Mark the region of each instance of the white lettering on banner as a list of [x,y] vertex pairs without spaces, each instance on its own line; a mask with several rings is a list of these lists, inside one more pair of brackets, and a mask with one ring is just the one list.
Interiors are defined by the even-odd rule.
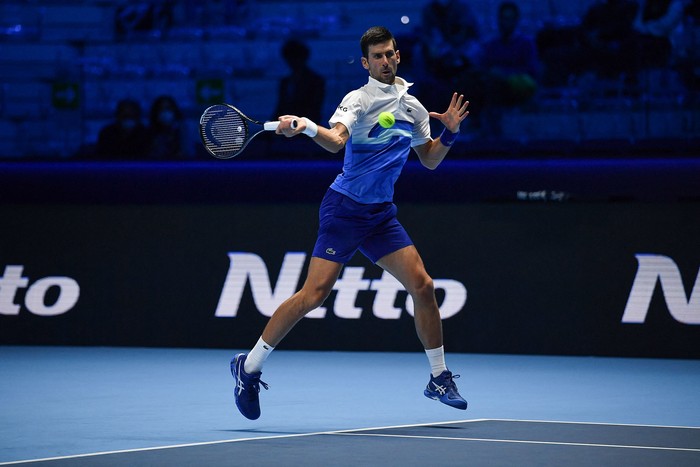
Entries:
[[286,253],[274,291],[273,292],[267,268],[261,257],[251,253],[228,253],[230,266],[215,314],[218,317],[236,317],[246,283],[249,281],[256,307],[264,315],[270,317],[282,302],[295,293],[304,263],[306,255],[305,253]]
[[[41,316],[55,316],[65,313],[74,307],[79,298],[80,292],[79,284],[72,278],[60,276],[50,276],[38,280],[28,287],[25,297],[25,306],[31,313]],[[14,303],[18,289],[27,287],[30,279],[22,277],[23,265],[7,265],[4,270],[3,276],[0,277],[0,315],[18,315],[20,311],[20,305]],[[58,287],[58,297],[53,305],[46,305],[46,294],[51,287]]]
[[339,277],[334,287],[337,293],[334,305],[334,312],[338,317],[348,319],[359,319],[362,312],[362,308],[356,306],[356,299],[359,291],[368,289],[370,285],[370,280],[363,278],[364,274],[364,267],[345,267],[341,277]]
[[[297,290],[306,257],[306,253],[290,252],[286,253],[274,290],[272,289],[269,272],[262,258],[256,254],[237,252],[228,254],[230,265],[221,295],[215,313],[216,317],[236,317],[245,288],[249,284],[255,305],[260,313],[266,316],[271,316],[280,304]],[[404,289],[400,282],[385,271],[379,279],[364,279],[365,267],[349,267],[344,268],[333,289],[336,293],[333,312],[338,317],[348,319],[359,319],[363,310],[356,303],[359,291],[376,291],[372,309],[374,316],[381,319],[399,319],[403,309],[396,307],[397,295]],[[445,297],[440,308],[441,319],[452,317],[463,309],[467,299],[467,289],[462,283],[451,279],[434,279],[435,288],[444,290]],[[325,318],[328,311],[326,307],[320,307],[305,315],[309,318]],[[413,316],[413,303],[408,295],[404,306],[407,312]]]
[[700,269],[688,300],[679,269],[675,262],[667,256],[646,254],[635,255],[638,262],[638,268],[622,318],[622,323],[644,323],[646,319],[657,282],[660,282],[662,291],[670,314],[676,320],[684,324],[700,325]]
[[[404,290],[402,284],[390,274],[384,271],[380,279],[372,281],[371,290],[377,291],[373,304],[373,314],[378,317],[384,319],[399,319],[403,309],[395,307],[396,297],[399,291]],[[406,304],[413,302],[407,298]]]

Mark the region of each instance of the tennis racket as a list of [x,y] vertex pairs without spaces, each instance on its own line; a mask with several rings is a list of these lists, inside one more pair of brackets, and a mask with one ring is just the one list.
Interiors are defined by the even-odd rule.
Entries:
[[[254,137],[265,131],[275,131],[280,122],[276,121],[261,122],[250,118],[234,106],[227,104],[216,104],[206,109],[200,118],[200,136],[204,146],[211,155],[220,159],[230,159],[240,154]],[[296,122],[292,122],[294,127]]]

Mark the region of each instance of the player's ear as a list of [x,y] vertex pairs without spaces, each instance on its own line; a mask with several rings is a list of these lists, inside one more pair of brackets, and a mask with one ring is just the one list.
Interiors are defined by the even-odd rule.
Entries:
[[363,56],[362,58],[361,56],[361,62],[364,69],[369,70],[369,64],[367,58]]
[[396,60],[397,64],[400,63],[400,51],[398,50],[397,49],[395,53],[396,55]]

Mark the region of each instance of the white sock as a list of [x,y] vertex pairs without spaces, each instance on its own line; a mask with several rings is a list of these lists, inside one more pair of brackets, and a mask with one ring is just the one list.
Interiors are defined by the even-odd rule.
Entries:
[[443,371],[447,370],[446,363],[445,365],[444,347],[440,346],[439,348],[431,349],[425,349],[426,354],[428,358],[431,368],[431,372],[434,378],[435,377],[439,376]]
[[273,347],[263,341],[261,336],[253,348],[247,355],[244,365],[244,371],[249,374],[260,372],[266,359],[274,349]]

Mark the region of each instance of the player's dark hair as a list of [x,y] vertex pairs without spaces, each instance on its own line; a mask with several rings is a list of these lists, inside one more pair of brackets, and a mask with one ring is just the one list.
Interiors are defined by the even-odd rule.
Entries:
[[382,43],[391,40],[395,51],[397,48],[397,44],[395,39],[391,32],[387,28],[380,26],[375,26],[366,31],[361,38],[360,43],[363,57],[368,58],[368,51],[370,46]]

